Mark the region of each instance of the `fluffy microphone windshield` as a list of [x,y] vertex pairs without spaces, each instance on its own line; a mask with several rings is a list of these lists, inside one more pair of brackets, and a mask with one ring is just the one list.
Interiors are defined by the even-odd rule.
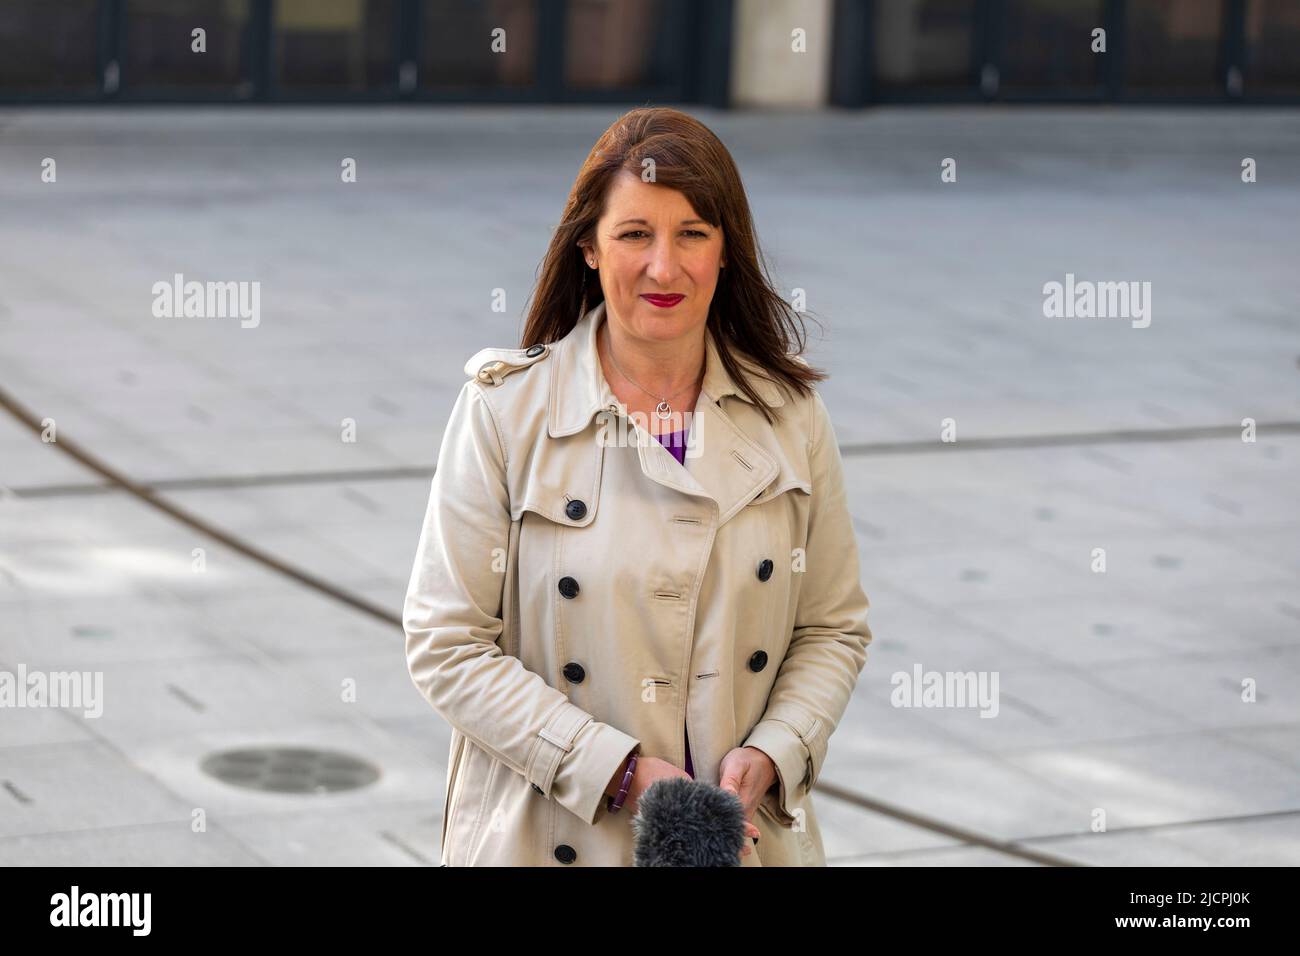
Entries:
[[653,783],[639,799],[637,815],[633,819],[635,866],[704,867],[741,866],[740,853],[746,839],[744,808],[735,794],[713,785],[685,778],[664,778]]

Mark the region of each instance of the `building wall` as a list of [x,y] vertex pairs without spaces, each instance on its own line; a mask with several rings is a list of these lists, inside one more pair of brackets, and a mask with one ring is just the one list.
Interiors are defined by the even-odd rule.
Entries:
[[[1300,0],[0,0],[0,103],[87,102],[334,102],[705,103],[718,107],[808,109],[914,102],[1075,102],[1300,103]],[[1105,51],[1090,50],[1091,32],[1101,27],[1108,33]],[[191,32],[205,30],[206,50],[192,50]]]
[[[818,107],[826,104],[830,78],[832,0],[737,0],[734,13],[731,84],[733,105],[741,107]],[[796,42],[792,32],[802,29],[804,52],[795,52],[792,48]]]

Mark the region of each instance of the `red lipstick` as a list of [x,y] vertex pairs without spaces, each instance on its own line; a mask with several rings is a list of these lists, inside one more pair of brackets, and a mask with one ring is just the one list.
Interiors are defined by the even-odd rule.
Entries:
[[669,294],[665,295],[651,294],[644,294],[640,297],[660,308],[672,308],[686,297],[681,294]]

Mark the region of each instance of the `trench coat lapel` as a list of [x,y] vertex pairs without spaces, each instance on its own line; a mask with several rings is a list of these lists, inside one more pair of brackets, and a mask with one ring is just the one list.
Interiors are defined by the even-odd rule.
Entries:
[[[647,478],[681,492],[713,501],[717,505],[721,525],[767,488],[781,469],[776,459],[725,411],[722,402],[727,395],[749,402],[722,365],[713,333],[706,329],[706,371],[694,412],[685,469],[654,438],[638,431],[636,444],[640,467]],[[606,312],[603,301],[585,314],[556,346],[550,365],[550,399],[548,413],[548,435],[558,438],[601,427],[600,412],[606,427],[614,427],[612,414],[620,405],[603,374],[595,339]],[[772,406],[785,404],[781,392],[755,364],[742,355],[739,360],[755,390]],[[747,416],[750,431],[772,428],[761,415]]]

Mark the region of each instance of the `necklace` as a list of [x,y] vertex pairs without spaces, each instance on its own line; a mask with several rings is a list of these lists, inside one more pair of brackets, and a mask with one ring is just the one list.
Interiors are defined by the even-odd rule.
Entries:
[[693,387],[702,375],[704,370],[692,383],[668,395],[660,396],[643,387],[624,372],[614,356],[612,350],[612,342],[606,327],[606,338],[607,352],[616,369],[621,376],[651,397],[657,399],[658,403],[654,410],[657,417],[662,420],[667,420],[673,416],[673,408],[668,400]]

